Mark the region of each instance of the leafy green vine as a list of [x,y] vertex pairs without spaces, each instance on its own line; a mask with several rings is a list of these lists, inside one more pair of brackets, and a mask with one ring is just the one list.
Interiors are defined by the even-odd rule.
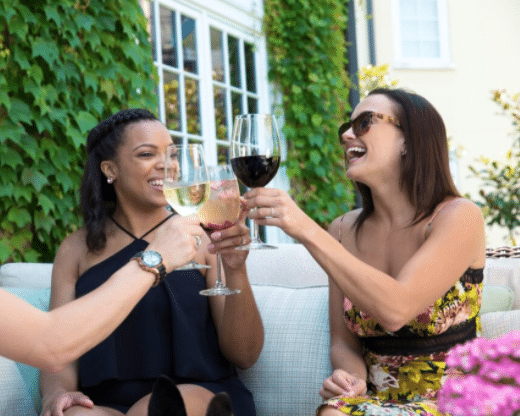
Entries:
[[292,196],[302,209],[321,225],[325,227],[337,216],[351,208],[354,203],[354,194],[352,186],[345,176],[343,156],[341,149],[338,145],[337,126],[346,119],[349,110],[348,99],[349,80],[345,72],[346,52],[344,33],[347,23],[347,11],[343,0],[321,0],[318,7],[313,0],[265,0],[264,28],[267,40],[269,61],[269,78],[282,91],[282,103],[285,122],[283,131],[288,147],[286,166],[291,183]]
[[0,0],[0,263],[11,261],[51,262],[62,239],[79,226],[78,191],[85,155],[85,143],[87,132],[101,119],[118,110],[128,107],[143,107],[156,111],[155,80],[149,75],[155,73],[145,20],[137,0],[114,0],[62,1],[44,0],[33,2]]

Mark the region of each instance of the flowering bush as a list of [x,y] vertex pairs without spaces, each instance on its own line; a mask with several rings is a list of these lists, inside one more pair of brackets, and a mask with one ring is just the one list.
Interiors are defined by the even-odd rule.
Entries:
[[519,415],[520,411],[520,332],[512,332],[504,336],[490,340],[479,338],[453,348],[448,354],[446,361],[447,366],[455,372],[445,380],[438,394],[438,405],[441,412],[453,415]]

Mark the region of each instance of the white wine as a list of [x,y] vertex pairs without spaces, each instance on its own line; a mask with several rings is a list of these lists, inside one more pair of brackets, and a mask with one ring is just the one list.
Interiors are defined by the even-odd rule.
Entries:
[[236,179],[230,180],[212,181],[210,184],[211,189],[210,194],[206,202],[199,212],[199,217],[205,229],[220,230],[233,226],[238,220],[240,213],[240,208],[241,204],[239,187]]
[[199,210],[204,204],[207,201],[209,193],[209,183],[203,183],[188,185],[183,185],[176,182],[165,181],[163,185],[163,192],[166,199],[169,204],[176,212],[182,216],[197,214]]

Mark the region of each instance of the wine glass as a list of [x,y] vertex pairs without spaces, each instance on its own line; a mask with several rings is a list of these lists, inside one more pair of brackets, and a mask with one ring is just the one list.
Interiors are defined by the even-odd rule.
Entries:
[[[246,114],[237,116],[231,140],[230,153],[230,161],[237,178],[248,188],[263,187],[269,183],[278,171],[280,160],[280,143],[278,130],[275,118],[269,114]],[[259,249],[275,249],[276,247],[263,243],[258,236],[258,224],[253,222],[253,231],[252,242],[247,245],[235,248],[244,250]]]
[[[168,146],[165,161],[165,175],[163,185],[163,192],[166,199],[169,204],[179,215],[184,216],[197,214],[208,198],[209,192],[209,179],[204,159],[202,145],[172,145]],[[175,269],[180,270],[187,270],[205,268],[212,268],[207,265],[199,264],[193,260],[185,265]],[[197,235],[197,247],[200,243],[200,239]]]
[[[199,212],[198,215],[204,229],[208,231],[221,230],[231,227],[239,220],[241,208],[240,194],[237,179],[230,165],[208,166],[208,171],[210,182],[210,192],[208,198]],[[209,296],[220,295],[228,295],[240,293],[239,289],[231,290],[222,283],[221,266],[221,255],[220,251],[216,253],[217,259],[217,281],[214,287],[200,291],[201,295]]]

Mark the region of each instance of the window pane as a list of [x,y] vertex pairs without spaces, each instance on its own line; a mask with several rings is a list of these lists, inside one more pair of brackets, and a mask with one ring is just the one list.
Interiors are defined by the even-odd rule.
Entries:
[[226,103],[226,96],[225,89],[220,87],[214,86],[214,99],[215,115],[216,137],[217,139],[226,140],[228,139],[227,134]]
[[421,4],[420,5],[420,18],[424,20],[430,20],[432,19],[437,20],[438,18],[437,4],[437,0],[422,0]]
[[187,129],[188,133],[194,134],[201,135],[200,108],[198,81],[187,76],[185,79],[186,111],[187,121]]
[[254,44],[245,43],[245,52],[246,74],[246,78],[247,90],[250,92],[256,92],[256,80],[255,73],[254,50]]
[[232,107],[233,121],[237,115],[243,114],[242,103],[242,95],[238,93],[234,92],[233,91],[231,95],[232,97]]
[[217,81],[224,82],[224,68],[223,57],[222,36],[222,32],[216,29],[212,28],[210,30],[211,53],[212,61],[212,78]]
[[183,138],[178,136],[173,135],[171,136],[172,138],[173,144],[178,145],[182,145],[183,143]]
[[248,97],[248,113],[258,113],[258,101],[257,99],[252,97]]
[[420,57],[420,42],[418,41],[403,41],[403,57],[408,58],[416,58]]
[[419,40],[419,25],[417,21],[403,20],[401,24],[401,35],[403,40]]
[[422,52],[421,56],[424,58],[440,58],[440,49],[439,42],[437,41],[426,41],[422,43]]
[[181,16],[182,36],[183,49],[184,67],[185,70],[196,74],[198,73],[197,64],[196,38],[195,25],[195,20],[185,16]]
[[193,144],[202,145],[202,141],[194,138],[189,138],[188,140],[188,144]]
[[229,63],[230,83],[234,86],[239,88],[241,87],[240,68],[240,61],[239,42],[237,38],[228,35],[228,43]]
[[427,40],[433,40],[437,41],[439,38],[439,29],[437,21],[432,21],[430,22],[422,22],[421,28],[422,38],[422,39]]
[[226,145],[217,144],[217,158],[218,164],[225,164],[229,163],[229,147]]
[[180,115],[179,85],[179,75],[163,70],[164,88],[166,127],[171,130],[182,131],[182,123]]
[[175,21],[175,12],[160,5],[160,7],[161,42],[162,48],[162,62],[173,67],[178,67],[177,60],[176,28]]
[[400,12],[401,18],[409,18],[416,19],[418,16],[418,0],[401,0],[400,3]]

